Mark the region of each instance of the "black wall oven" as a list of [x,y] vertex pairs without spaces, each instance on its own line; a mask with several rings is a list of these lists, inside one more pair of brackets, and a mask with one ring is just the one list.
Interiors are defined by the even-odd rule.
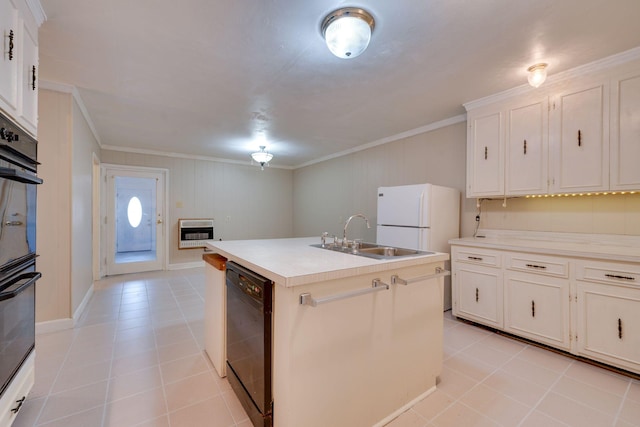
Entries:
[[36,270],[36,188],[42,181],[37,175],[37,142],[0,113],[0,398],[34,348],[35,340],[35,283],[41,276]]

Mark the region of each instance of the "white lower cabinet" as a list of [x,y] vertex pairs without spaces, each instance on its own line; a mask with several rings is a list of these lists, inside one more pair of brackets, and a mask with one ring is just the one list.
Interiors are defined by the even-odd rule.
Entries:
[[611,262],[593,258],[587,259],[536,254],[506,250],[492,250],[452,244],[452,267],[453,315],[538,342],[640,374],[640,265],[636,263]]
[[536,274],[513,272],[506,272],[505,277],[504,303],[505,319],[505,331],[553,346],[569,350],[571,346],[570,338],[569,281],[565,279],[560,279]]
[[640,266],[631,264],[611,263],[581,263],[577,264],[577,346],[579,354],[633,371],[640,372]]

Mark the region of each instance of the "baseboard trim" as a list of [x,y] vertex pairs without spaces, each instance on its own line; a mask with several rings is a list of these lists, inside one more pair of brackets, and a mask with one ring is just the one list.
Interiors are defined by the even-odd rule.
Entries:
[[49,321],[45,321],[36,323],[35,328],[36,335],[60,331],[69,329],[73,329],[74,325],[74,320],[71,318],[63,318]]
[[75,311],[72,318],[73,319],[74,327],[84,312],[91,298],[94,293],[94,284],[92,284],[86,293],[82,301],[79,305],[77,309]]
[[204,261],[197,261],[193,262],[183,263],[173,264],[169,264],[168,269],[169,270],[177,270],[195,268],[200,267],[204,267],[205,264]]

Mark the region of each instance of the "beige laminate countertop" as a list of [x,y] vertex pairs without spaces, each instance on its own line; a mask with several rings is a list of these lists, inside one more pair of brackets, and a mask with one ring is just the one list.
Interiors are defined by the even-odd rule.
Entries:
[[354,255],[336,252],[311,246],[320,242],[319,237],[301,238],[219,241],[207,244],[208,248],[224,257],[256,272],[282,286],[290,287],[348,277],[376,272],[380,272],[422,264],[445,261],[449,259],[449,254],[443,253],[438,253],[387,260],[380,260]]
[[616,261],[640,263],[640,241],[636,237],[626,236],[621,237],[613,236],[602,237],[595,235],[584,235],[565,233],[490,233],[478,233],[486,237],[470,237],[450,240],[449,244],[502,250],[521,251],[532,253],[587,258]]

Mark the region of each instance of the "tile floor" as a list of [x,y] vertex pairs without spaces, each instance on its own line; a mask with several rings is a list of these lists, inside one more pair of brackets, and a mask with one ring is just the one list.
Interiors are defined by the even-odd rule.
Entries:
[[[94,295],[75,329],[37,336],[36,383],[13,427],[41,426],[54,427],[180,427],[251,427],[250,423],[226,380],[218,378],[203,352],[203,315],[204,271],[197,269],[112,277],[96,283]],[[640,426],[640,382],[458,321],[445,313],[444,366],[437,391],[390,423],[388,427],[544,426],[617,427]]]

